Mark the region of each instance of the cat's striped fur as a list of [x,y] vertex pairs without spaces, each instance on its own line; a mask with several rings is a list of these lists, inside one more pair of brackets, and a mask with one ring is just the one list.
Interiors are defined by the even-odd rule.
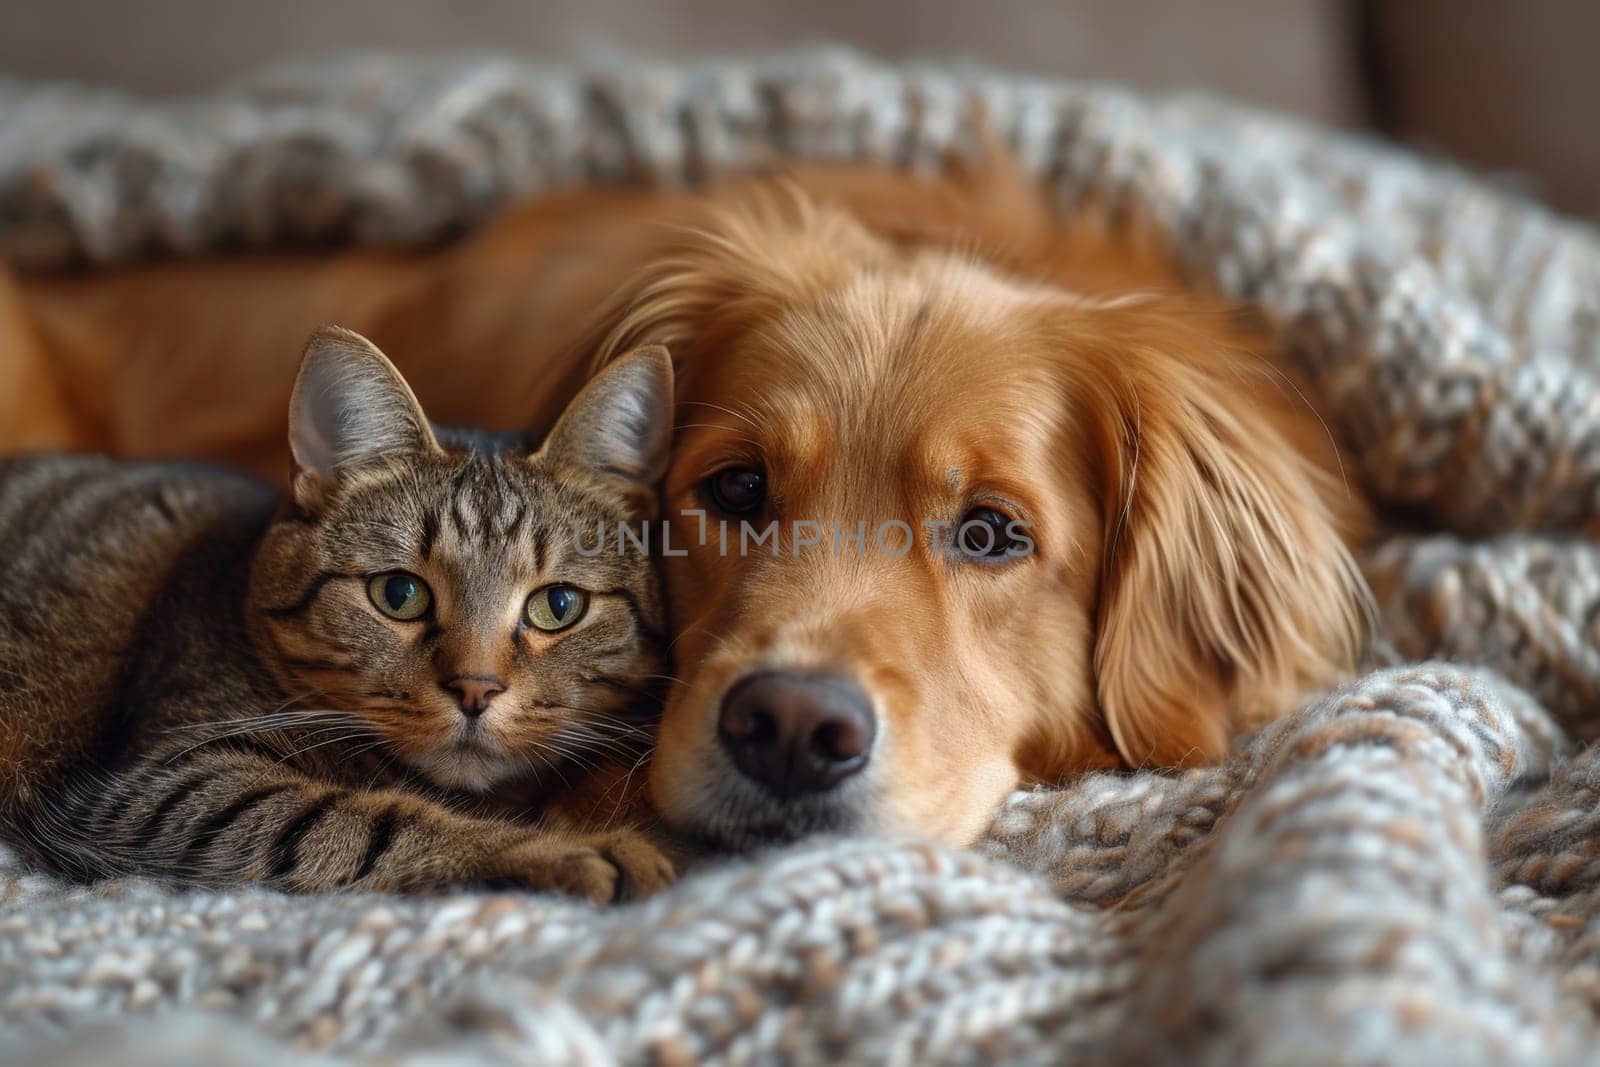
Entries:
[[[0,460],[0,819],[5,836],[52,869],[86,879],[134,873],[202,885],[255,882],[301,892],[346,887],[406,892],[463,884],[510,883],[607,899],[670,879],[670,865],[636,829],[600,829],[625,801],[578,785],[596,762],[626,768],[645,754],[646,729],[634,715],[663,666],[661,607],[651,562],[638,552],[578,555],[574,530],[638,519],[670,431],[670,366],[661,350],[643,352],[580,395],[537,454],[459,443],[431,430],[397,372],[362,338],[329,329],[309,345],[290,421],[297,462],[291,501],[230,472],[79,457]],[[530,594],[555,582],[588,592],[584,617],[558,634],[531,627],[522,613]],[[369,590],[370,578],[397,570],[421,577],[433,595],[430,610],[412,621],[388,617]],[[546,794],[569,816],[561,829],[513,818]],[[451,679],[492,677],[501,690],[472,712]],[[571,828],[583,821],[575,795],[594,807],[591,830]]]

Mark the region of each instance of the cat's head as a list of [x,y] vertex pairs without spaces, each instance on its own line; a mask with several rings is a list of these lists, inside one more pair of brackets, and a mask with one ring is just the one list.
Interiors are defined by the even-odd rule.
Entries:
[[606,370],[580,393],[537,451],[465,447],[432,428],[402,376],[375,346],[350,331],[325,328],[312,335],[291,400],[292,505],[269,530],[255,560],[249,598],[264,657],[301,708],[330,709],[358,719],[390,754],[439,785],[478,791],[616,748],[617,734],[664,669],[663,610],[653,563],[632,538],[614,536],[619,524],[648,520],[671,436],[672,370],[664,349],[644,348]]

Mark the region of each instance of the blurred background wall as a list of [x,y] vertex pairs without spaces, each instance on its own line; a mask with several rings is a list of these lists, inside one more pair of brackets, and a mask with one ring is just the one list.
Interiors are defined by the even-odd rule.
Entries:
[[1568,210],[1600,217],[1600,136],[1589,113],[1600,92],[1600,4],[1591,0],[928,0],[591,0],[584,4],[513,0],[293,0],[247,3],[234,0],[0,0],[0,71],[23,76],[87,80],[158,93],[192,91],[273,60],[360,48],[433,49],[491,48],[559,61],[600,59],[620,52],[670,56],[833,41],[887,56],[971,56],[1037,73],[1123,81],[1150,88],[1203,88],[1345,127],[1369,128],[1455,158],[1515,183]]

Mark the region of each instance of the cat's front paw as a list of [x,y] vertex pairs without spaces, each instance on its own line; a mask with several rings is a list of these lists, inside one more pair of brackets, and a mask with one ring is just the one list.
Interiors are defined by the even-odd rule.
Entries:
[[499,865],[504,868],[492,881],[582,897],[600,903],[639,899],[650,895],[674,881],[675,873],[670,860],[644,835],[632,829],[602,833],[567,836],[540,836],[517,846],[502,855]]

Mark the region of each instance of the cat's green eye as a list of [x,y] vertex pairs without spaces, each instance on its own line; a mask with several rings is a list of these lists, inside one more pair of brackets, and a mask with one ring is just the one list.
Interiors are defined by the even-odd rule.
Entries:
[[582,618],[588,606],[588,594],[582,590],[572,586],[559,584],[546,587],[533,593],[528,600],[526,612],[529,623],[538,629],[547,632],[556,632],[572,626]]
[[378,575],[370,580],[368,586],[369,596],[375,606],[388,617],[403,621],[410,621],[420,618],[431,606],[431,591],[422,579],[406,572],[397,571]]

